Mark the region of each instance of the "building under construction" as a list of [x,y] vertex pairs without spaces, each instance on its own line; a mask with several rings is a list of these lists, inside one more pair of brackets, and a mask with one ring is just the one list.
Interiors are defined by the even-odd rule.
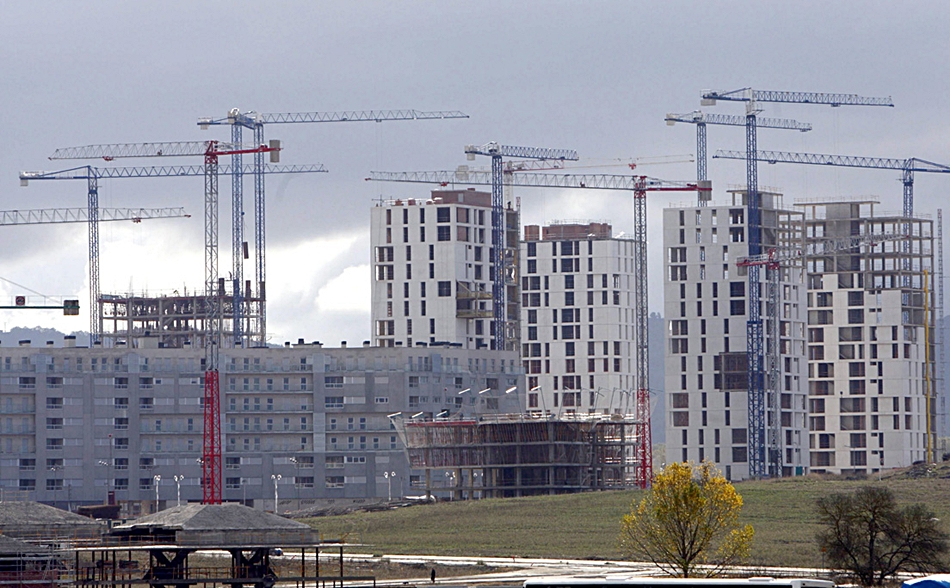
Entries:
[[428,497],[441,494],[454,499],[509,497],[635,488],[637,478],[637,445],[642,428],[633,418],[620,415],[573,415],[558,418],[526,415],[492,415],[479,420],[460,420],[408,421],[398,428],[404,439],[411,468],[425,471],[424,479],[418,485]]
[[102,295],[99,299],[100,333],[105,347],[115,347],[125,344],[131,347],[145,346],[182,349],[191,346],[203,348],[212,330],[216,310],[221,313],[221,343],[226,347],[259,346],[259,335],[256,327],[263,299],[254,297],[249,291],[240,301],[243,306],[241,336],[235,337],[234,320],[234,296],[210,297],[200,293],[180,294],[176,292],[172,295],[155,297],[128,295]]

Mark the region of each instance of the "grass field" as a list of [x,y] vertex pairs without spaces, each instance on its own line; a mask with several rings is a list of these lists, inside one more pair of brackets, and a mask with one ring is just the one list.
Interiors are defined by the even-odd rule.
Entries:
[[[431,504],[378,512],[307,519],[326,538],[345,538],[347,542],[366,544],[365,552],[373,553],[543,557],[589,559],[623,559],[616,546],[620,519],[643,494],[638,491],[625,491]],[[858,481],[806,477],[737,483],[736,487],[744,499],[742,522],[752,524],[756,533],[750,565],[821,566],[822,558],[813,541],[818,527],[815,521],[814,504],[821,495],[852,490],[866,484],[883,484],[894,491],[901,503],[921,502],[929,506],[943,522],[944,530],[950,530],[950,478],[891,479]]]

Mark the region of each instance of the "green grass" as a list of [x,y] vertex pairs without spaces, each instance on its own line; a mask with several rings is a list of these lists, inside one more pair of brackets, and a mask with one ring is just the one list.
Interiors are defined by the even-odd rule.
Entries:
[[[387,511],[315,518],[307,520],[326,538],[345,537],[347,542],[367,544],[364,551],[374,553],[594,559],[623,559],[616,545],[620,519],[643,494],[638,491],[625,491],[431,504]],[[756,565],[821,566],[823,560],[813,540],[818,529],[813,506],[820,496],[852,490],[864,484],[884,484],[894,491],[901,503],[921,502],[927,504],[944,523],[944,529],[950,529],[950,478],[896,479],[863,482],[808,477],[782,480],[745,482],[735,485],[744,500],[742,522],[752,524],[756,532],[750,563]]]

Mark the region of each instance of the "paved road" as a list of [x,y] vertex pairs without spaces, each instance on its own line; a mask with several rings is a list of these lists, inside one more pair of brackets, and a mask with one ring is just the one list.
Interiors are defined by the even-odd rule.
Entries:
[[[648,577],[653,576],[665,576],[664,572],[651,563],[619,561],[554,559],[522,558],[424,556],[420,555],[384,555],[379,557],[359,554],[345,554],[344,560],[365,562],[388,561],[393,563],[452,566],[470,566],[481,565],[500,568],[505,568],[510,571],[492,572],[476,575],[437,578],[436,584],[449,585],[461,585],[519,583],[530,577],[567,575],[576,576],[600,576],[611,574]],[[738,567],[735,571],[747,576],[806,577],[826,577],[828,570],[812,568],[758,567]],[[397,580],[377,581],[377,586],[431,585],[430,577],[408,578]]]

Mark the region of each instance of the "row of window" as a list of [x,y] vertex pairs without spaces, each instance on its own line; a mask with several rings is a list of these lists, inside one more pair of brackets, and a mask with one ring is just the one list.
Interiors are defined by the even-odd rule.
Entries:
[[[486,233],[485,229],[476,229],[466,226],[456,225],[456,241],[463,242],[486,243]],[[452,241],[452,226],[447,225],[437,226],[436,239],[440,242],[447,242]],[[426,241],[426,226],[419,226],[419,239],[422,243]],[[404,226],[402,234],[402,243],[409,243],[409,228]],[[386,228],[386,244],[392,244],[392,228]]]
[[[542,280],[543,280],[543,290],[550,290],[550,276],[526,276],[522,277],[522,290],[526,291],[537,290],[541,290]],[[595,282],[600,282],[600,288],[608,288],[608,274],[600,274],[600,280],[595,279],[596,274],[586,274],[586,286],[589,290],[595,288]],[[571,290],[575,288],[575,275],[569,274],[563,276],[563,281],[564,289]],[[612,274],[612,286],[615,290],[621,287],[621,274]]]
[[[456,221],[460,223],[474,223],[480,225],[485,225],[486,219],[486,210],[480,209],[471,209],[467,207],[456,207]],[[436,207],[436,223],[447,223],[451,222],[451,207],[446,207]],[[418,218],[418,223],[425,223],[426,214],[426,206],[419,206],[417,209],[419,213]],[[392,218],[393,208],[387,208],[385,212],[385,221],[386,225],[392,225]],[[409,220],[410,208],[402,208],[402,224],[408,224]],[[397,201],[397,206],[401,206],[401,201]],[[415,202],[410,199],[409,202]]]
[[[838,430],[846,431],[857,430],[876,430],[880,429],[879,415],[870,415],[870,429],[868,426],[868,420],[866,415],[860,415],[850,414],[839,416],[839,425]],[[826,416],[809,416],[809,431],[826,431]],[[903,422],[903,429],[910,430],[914,428],[914,415],[904,415]],[[895,415],[892,415],[892,429],[896,431],[901,429],[901,415]]]
[[[618,307],[621,303],[621,291],[614,291],[611,293],[605,290],[600,292],[600,297],[596,296],[596,292],[592,291],[587,291],[586,302],[586,306],[592,306],[598,304],[594,301],[599,299],[599,304],[604,306],[612,304]],[[550,294],[547,292],[526,292],[522,294],[522,306],[527,308],[550,307]],[[577,299],[573,291],[567,291],[563,293],[563,302],[562,306],[573,306],[577,305]]]
[[[606,358],[598,359],[587,359],[587,373],[611,373],[610,366],[612,365],[612,372],[617,373],[622,371],[622,358],[614,358],[612,361]],[[543,373],[542,370],[542,360],[536,360],[532,359],[522,361],[526,374],[551,374],[551,369],[550,360],[543,360]],[[567,373],[571,373],[575,372],[577,367],[576,360],[572,359],[564,359],[565,366],[563,371]],[[555,389],[557,389],[557,383],[555,377]],[[602,368],[597,368],[599,361]],[[578,379],[578,389],[580,386]]]

